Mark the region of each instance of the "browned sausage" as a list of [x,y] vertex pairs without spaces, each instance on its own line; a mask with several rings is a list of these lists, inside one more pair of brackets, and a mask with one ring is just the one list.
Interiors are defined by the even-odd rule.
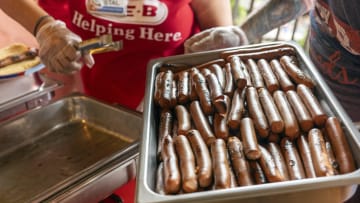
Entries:
[[230,184],[230,188],[234,188],[238,186],[236,178],[234,172],[230,166],[230,171],[229,169],[230,173],[231,180]]
[[309,146],[312,158],[315,171],[317,177],[328,176],[330,176],[334,175],[334,171],[329,159],[326,148],[324,139],[322,134],[320,130],[316,128],[312,128],[308,133],[308,138]]
[[262,184],[267,183],[266,177],[263,170],[258,162],[258,161],[253,160],[249,160],[249,164],[251,169],[252,175],[253,178],[256,184]]
[[214,128],[215,136],[216,138],[220,138],[226,140],[228,139],[229,135],[229,130],[227,126],[227,121],[226,123],[227,117],[225,116],[223,116],[218,113],[215,113],[214,116]]
[[262,107],[264,111],[268,122],[270,126],[271,131],[275,133],[281,133],[284,129],[284,122],[281,116],[277,106],[275,104],[273,98],[270,93],[266,88],[259,88],[258,91],[259,99]]
[[334,151],[335,157],[337,160],[339,164],[340,173],[342,174],[351,172],[355,170],[356,169],[354,159],[348,142],[345,136],[346,136],[342,128],[339,120],[335,117],[329,117],[326,122],[325,126],[326,132]]
[[159,105],[159,103],[162,91],[161,90],[162,82],[162,78],[164,74],[164,72],[160,72],[158,73],[157,74],[155,80],[155,85],[154,96],[154,100],[157,105]]
[[303,165],[298,151],[294,143],[289,139],[290,138],[285,136],[280,142],[280,146],[282,153],[284,156],[288,171],[290,180],[298,180],[306,178]]
[[244,153],[247,158],[251,160],[255,160],[260,158],[261,154],[258,143],[255,131],[253,122],[251,118],[247,117],[241,119],[240,128],[240,133],[241,139],[243,143],[244,149]]
[[191,101],[196,100],[199,98],[196,91],[195,87],[195,83],[193,79],[193,77],[195,74],[201,72],[195,67],[194,67],[190,69],[189,74],[189,86],[190,90],[189,95]]
[[245,77],[247,81],[247,86],[246,84],[247,87],[252,86],[253,86],[251,79],[251,76],[248,70],[249,69],[247,69],[245,64],[243,64],[243,70]]
[[172,133],[170,134],[172,137],[176,137],[178,134],[178,122],[176,118],[176,116],[174,116],[173,121],[172,129]]
[[254,87],[247,87],[246,90],[246,97],[247,105],[250,117],[253,119],[254,125],[257,132],[260,137],[265,138],[269,135],[269,127],[268,122],[262,108],[257,91]]
[[176,80],[173,80],[172,87],[171,99],[170,103],[170,107],[172,108],[176,106],[178,102],[177,101],[177,95],[178,93]]
[[267,141],[270,142],[279,143],[281,139],[281,134],[270,132],[268,138],[267,136]]
[[214,100],[213,104],[215,108],[217,113],[225,117],[225,116],[227,117],[231,107],[231,103],[230,98],[226,95],[222,95],[215,99],[215,102]]
[[303,84],[309,87],[309,88],[313,88],[315,86],[315,82],[311,79],[311,77],[306,74],[305,73],[305,72],[300,69],[293,58],[287,55],[285,55],[280,58],[280,62],[286,73],[298,84]]
[[243,48],[226,51],[220,53],[222,58],[226,58],[231,55],[236,55],[240,54],[241,55],[245,54],[249,54],[248,58],[249,57],[259,56],[260,59],[262,54],[263,57],[265,53],[266,54],[266,58],[269,59],[284,55],[285,54],[292,54],[296,53],[293,47],[286,47],[282,44],[273,44],[275,45],[267,46],[251,47],[247,48]]
[[215,189],[221,189],[230,188],[231,184],[230,164],[229,163],[227,156],[227,150],[225,142],[223,139],[216,139],[211,145],[211,154],[213,166],[214,181]]
[[185,193],[189,193],[197,191],[198,187],[197,177],[196,172],[195,160],[193,152],[190,144],[186,136],[184,135],[178,135],[178,136],[174,138],[174,142],[177,155],[179,159],[179,163],[181,174],[181,179],[182,189]]
[[228,59],[230,63],[233,77],[235,83],[238,89],[242,89],[246,87],[247,81],[247,80],[244,74],[242,67],[242,63],[241,59],[237,56],[230,56]]
[[299,96],[294,90],[290,90],[286,92],[286,95],[289,103],[294,111],[295,114],[299,124],[301,128],[304,132],[307,132],[314,127],[314,123],[310,114]]
[[254,87],[258,89],[258,88],[265,87],[263,79],[259,69],[256,63],[253,59],[248,59],[247,62],[246,66],[250,75],[252,84],[253,86]]
[[322,132],[324,137],[325,145],[327,152],[329,156],[329,161],[333,168],[335,176],[339,174],[339,166],[338,161],[337,161],[332,147],[327,134],[325,128],[321,129]]
[[178,164],[178,158],[176,154],[173,140],[171,136],[167,134],[164,138],[163,143],[162,158],[164,165],[164,190],[166,194],[175,194],[179,192],[180,190],[181,180],[181,176]]
[[267,60],[263,59],[259,59],[257,63],[258,66],[263,79],[267,88],[270,93],[273,93],[274,91],[279,89],[279,83],[275,75],[272,70],[270,65]]
[[160,87],[161,91],[161,95],[159,99],[159,105],[163,108],[170,108],[171,106],[172,91],[173,81],[173,73],[171,70],[167,70],[164,74],[162,78],[161,86]]
[[241,186],[253,185],[254,183],[251,176],[251,170],[248,161],[247,161],[243,151],[243,147],[242,142],[235,136],[231,136],[233,137],[229,137],[227,144],[231,162],[232,163],[232,167],[234,171],[235,176],[237,180],[237,184]]
[[305,172],[307,178],[315,178],[316,176],[316,174],[312,158],[308,141],[307,136],[303,135],[300,135],[296,140],[300,156],[302,160]]
[[[228,114],[228,109],[229,109],[228,107],[225,113],[226,114],[221,114],[218,112],[215,113],[214,116],[213,126],[216,138],[220,138],[226,140],[228,139],[229,135],[229,129],[227,124]],[[225,106],[230,106],[230,100],[225,94],[224,97],[224,102],[226,103]]]
[[178,78],[177,82],[178,88],[178,103],[180,104],[184,104],[188,102],[190,98],[190,79],[189,72],[187,71],[181,71],[183,72],[179,72],[177,76]]
[[315,96],[310,88],[305,85],[301,84],[300,83],[297,87],[297,92],[299,96],[305,105],[311,115],[314,122],[317,126],[322,127],[325,123],[328,117],[322,107],[318,100]]
[[270,62],[271,67],[279,82],[280,86],[283,91],[294,90],[295,90],[295,86],[287,74],[281,66],[281,65],[278,59],[272,59]]
[[218,64],[212,64],[208,67],[210,71],[216,75],[220,85],[222,89],[224,88],[225,84],[225,78],[224,73],[221,66]]
[[277,168],[279,172],[284,179],[285,180],[289,180],[289,176],[287,166],[285,163],[285,159],[281,151],[280,147],[277,143],[273,142],[269,142],[266,146],[267,149],[273,158]]
[[212,131],[208,121],[203,112],[198,101],[196,100],[194,101],[192,101],[190,105],[190,113],[193,121],[197,130],[199,130],[200,133],[207,145],[210,146],[210,145],[216,138],[214,135],[213,131]]
[[285,181],[285,179],[279,171],[273,157],[272,156],[266,148],[260,145],[259,146],[261,153],[259,160],[260,165],[263,170],[267,180],[270,182],[278,182]]
[[2,57],[0,60],[0,68],[13,64],[15,64],[26,60],[30,60],[33,59],[38,56],[38,49],[36,48],[28,48],[27,50],[21,53],[15,54],[15,55],[13,54],[4,58]]
[[230,128],[234,130],[238,130],[240,125],[240,121],[244,112],[245,106],[245,90],[242,90],[241,93],[238,89],[234,91],[234,94],[232,99],[230,111],[229,111],[227,123]]
[[206,115],[209,115],[213,113],[213,106],[211,101],[210,92],[207,86],[206,80],[204,76],[200,73],[197,73],[193,75],[193,80],[195,84],[195,89],[200,101],[201,107]]
[[163,162],[160,162],[157,168],[156,183],[155,191],[160,194],[164,195],[165,193],[164,186],[163,169]]
[[[231,55],[235,55],[240,57],[244,60],[250,59],[254,59],[255,60],[263,58],[267,60],[268,60],[279,57],[280,56],[292,54],[294,54],[294,50],[292,47],[288,47],[274,48],[265,50],[264,51],[265,47],[261,47],[261,49],[253,49],[253,51],[250,51],[250,48],[248,51],[240,50],[239,49],[239,53],[233,54]],[[259,51],[254,51],[257,50]]]
[[283,119],[285,125],[284,130],[285,135],[292,139],[294,139],[300,135],[300,131],[298,123],[294,113],[290,105],[287,100],[286,96],[284,92],[280,90],[278,90],[274,92],[273,96],[275,103],[278,108]]
[[212,164],[209,150],[206,144],[200,134],[198,130],[189,130],[187,134],[186,135],[188,138],[195,156],[195,158],[197,165],[197,170],[198,180],[200,187],[207,187],[211,185],[213,176],[212,169]]
[[[206,80],[210,91],[211,100],[214,105],[214,106],[217,111],[218,112],[222,114],[226,113],[226,109],[222,108],[223,106],[221,105],[225,102],[222,100],[224,95],[222,89],[218,80],[215,74],[211,73],[210,73],[206,76]],[[218,105],[215,105],[216,104]]]
[[181,105],[176,105],[175,109],[177,121],[178,121],[178,134],[181,135],[181,134],[184,135],[188,132],[187,131],[191,129],[191,116],[189,112],[185,106]]
[[225,79],[224,90],[224,94],[229,95],[227,96],[232,97],[234,89],[234,85],[233,76],[231,71],[231,67],[230,63],[226,63],[224,69]]
[[201,69],[206,68],[212,65],[213,64],[217,64],[221,66],[225,63],[225,60],[223,59],[218,59],[220,58],[212,60],[211,60],[198,65],[197,66],[200,71]]
[[174,117],[171,111],[167,109],[162,109],[160,113],[159,127],[158,130],[158,140],[157,153],[159,157],[160,160],[161,158],[160,154],[161,155],[163,140],[166,135],[172,135],[173,125]]
[[212,73],[208,68],[204,68],[200,70],[201,74],[206,78],[207,76],[208,75]]

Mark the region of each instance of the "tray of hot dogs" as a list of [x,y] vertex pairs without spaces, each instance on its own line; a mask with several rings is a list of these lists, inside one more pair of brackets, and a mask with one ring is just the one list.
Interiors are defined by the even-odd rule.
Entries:
[[306,202],[341,202],[350,197],[360,180],[360,151],[359,132],[322,78],[301,47],[294,42],[273,42],[247,46],[153,59],[148,65],[143,122],[143,137],[141,145],[136,197],[137,202]]

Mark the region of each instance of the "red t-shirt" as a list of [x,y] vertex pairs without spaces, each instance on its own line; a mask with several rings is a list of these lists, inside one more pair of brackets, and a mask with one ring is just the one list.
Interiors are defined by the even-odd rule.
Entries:
[[[144,96],[147,65],[151,59],[183,53],[183,43],[190,36],[199,31],[198,25],[195,18],[193,11],[190,5],[191,0],[179,0],[175,1],[171,0],[128,0],[128,4],[124,7],[126,10],[124,16],[115,15],[99,11],[95,0],[68,1],[68,16],[63,15],[63,19],[71,30],[82,37],[83,40],[106,34],[112,34],[114,40],[123,40],[123,49],[118,52],[111,52],[94,55],[95,61],[95,66],[91,69],[84,67],[81,71],[85,92],[90,95],[110,103],[116,103],[130,108],[135,109]],[[44,0],[39,1],[45,9],[50,7],[52,1]],[[53,4],[60,4],[66,1],[56,0]],[[53,10],[50,12],[63,12]]]

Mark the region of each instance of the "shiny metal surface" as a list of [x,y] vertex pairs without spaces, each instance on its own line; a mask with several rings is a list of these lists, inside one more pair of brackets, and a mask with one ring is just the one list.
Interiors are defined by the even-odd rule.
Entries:
[[121,40],[119,41],[113,41],[112,36],[113,35],[105,34],[107,35],[102,35],[98,37],[82,41],[79,45],[78,49],[82,52],[93,54],[106,53],[104,52],[114,51],[118,51],[122,49],[123,48],[123,44]]
[[53,91],[61,86],[60,83],[51,79],[43,77],[38,73],[32,73],[34,74],[20,76],[18,77],[0,80],[0,121],[5,119],[16,114],[33,108],[39,105],[43,105],[48,103],[52,96]]
[[[317,83],[315,93],[326,110],[328,114],[337,116],[341,121],[358,167],[360,166],[360,134],[355,126],[323,80],[319,73],[300,47],[296,44],[288,42],[274,42],[230,49],[216,50],[207,52],[175,56],[156,59],[149,63],[147,71],[146,92],[144,104],[143,127],[143,137],[141,145],[140,154],[139,170],[137,174],[137,184],[136,201],[140,203],[169,202],[246,202],[257,203],[264,202],[269,203],[290,202],[294,203],[313,202],[329,202],[337,203],[342,202],[345,197],[351,194],[350,190],[360,183],[360,168],[351,173],[329,177],[288,181],[243,187],[238,187],[229,189],[199,192],[186,194],[172,195],[160,195],[155,192],[155,188],[157,161],[156,156],[157,136],[156,132],[157,126],[157,114],[152,96],[154,93],[154,83],[156,74],[163,64],[183,64],[198,65],[221,57],[221,52],[235,49],[238,50],[252,48],[277,46],[294,48],[302,69],[310,75]],[[170,68],[176,71],[176,66]]]
[[[135,176],[134,162],[138,152],[138,143],[141,127],[142,118],[139,114],[124,108],[110,106],[81,95],[71,95],[43,107],[35,109],[8,120],[0,124],[0,183],[0,202],[23,202],[49,200],[60,197],[65,203],[67,197],[72,196],[72,199],[83,198],[90,188],[92,192],[97,191],[90,196],[92,201],[101,200],[95,198],[103,198],[116,188]],[[106,185],[105,177],[117,182],[113,185]]]

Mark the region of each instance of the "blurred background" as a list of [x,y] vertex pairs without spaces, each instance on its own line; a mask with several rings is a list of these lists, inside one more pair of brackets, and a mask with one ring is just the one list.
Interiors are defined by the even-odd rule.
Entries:
[[[281,40],[287,41],[291,40],[296,42],[302,46],[306,51],[308,47],[307,42],[309,30],[310,20],[308,14],[305,14],[297,19],[290,22],[280,27],[271,31],[263,36],[262,39],[259,39],[259,42],[268,42]],[[240,25],[246,19],[247,15],[258,8],[263,4],[267,2],[267,0],[231,0],[232,6],[233,20],[236,25]]]

